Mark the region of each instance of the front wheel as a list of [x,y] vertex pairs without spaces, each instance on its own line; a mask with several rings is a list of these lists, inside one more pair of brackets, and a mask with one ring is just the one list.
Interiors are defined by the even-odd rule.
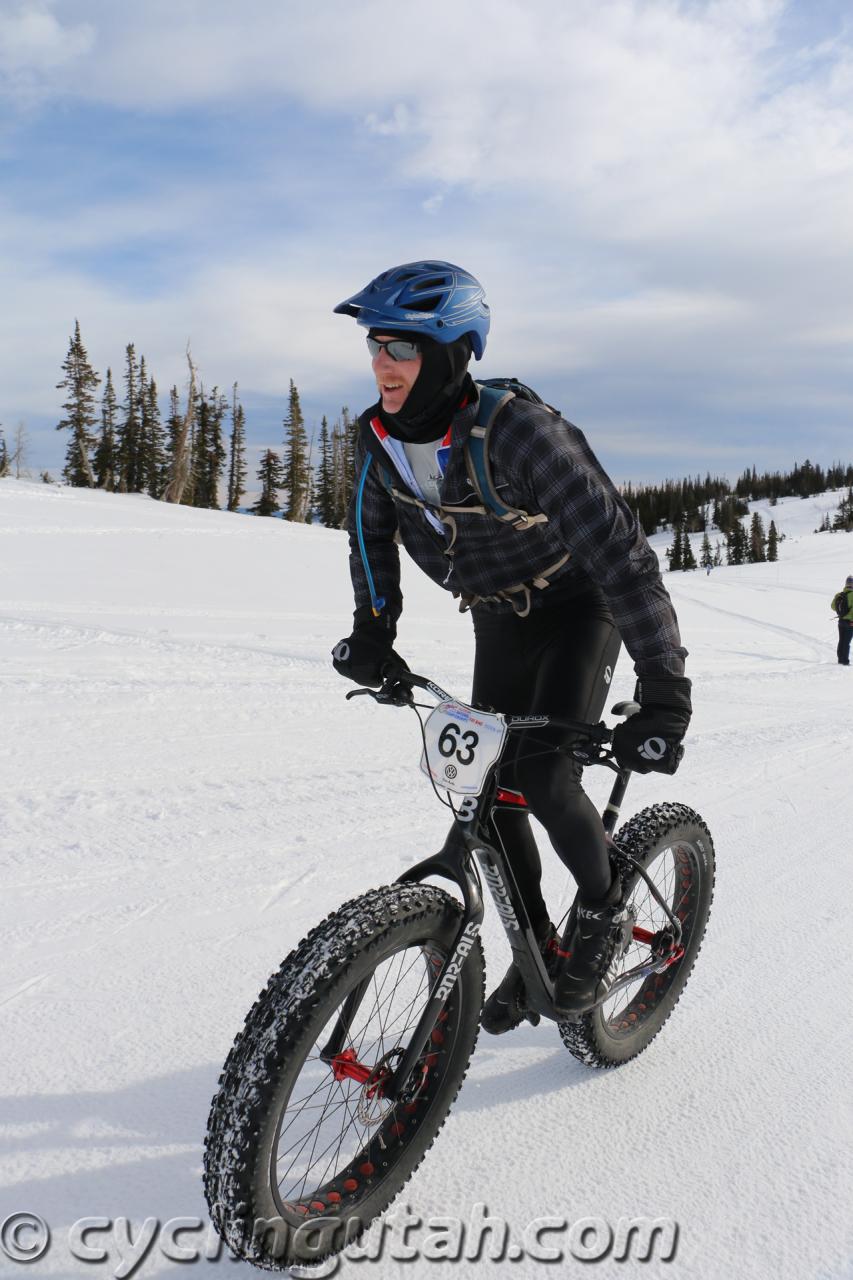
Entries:
[[[580,1017],[579,1021],[559,1023],[560,1036],[573,1055],[586,1064],[599,1067],[616,1067],[638,1055],[662,1028],[678,1000],[690,974],[703,939],[713,897],[715,872],[714,848],[710,832],[700,816],[684,805],[668,803],[645,808],[616,834],[613,858],[622,879],[628,908],[634,915],[635,932],[653,935],[667,926],[667,917],[650,892],[646,882],[619,852],[623,851],[644,868],[671,911],[681,923],[683,955],[662,972],[650,974],[617,991],[601,1005]],[[645,942],[634,940],[621,958],[618,974],[643,964],[650,954]]]
[[[407,1098],[394,1102],[383,1097],[382,1081],[405,1050],[460,926],[461,905],[441,889],[426,885],[387,886],[350,902],[319,925],[286,960],[258,998],[227,1058],[211,1108],[205,1150],[205,1191],[213,1223],[234,1253],[265,1269],[284,1269],[294,1263],[319,1261],[353,1241],[391,1202],[416,1168],[442,1126],[462,1081],[476,1040],[483,997],[483,955],[478,939],[470,952],[412,1076]],[[358,1002],[345,1039],[330,1060],[328,1046],[347,997]]]

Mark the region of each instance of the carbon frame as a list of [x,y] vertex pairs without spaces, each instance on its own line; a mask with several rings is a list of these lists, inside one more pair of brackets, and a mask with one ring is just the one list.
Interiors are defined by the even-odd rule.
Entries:
[[[383,1095],[393,1100],[405,1098],[409,1081],[480,930],[484,914],[481,872],[491,893],[524,984],[527,1006],[535,1013],[555,1021],[566,1021],[566,1014],[558,1014],[553,1004],[554,988],[515,877],[497,831],[494,816],[499,809],[518,807],[501,800],[497,780],[498,760],[479,798],[467,797],[468,809],[463,816],[455,809],[455,821],[441,850],[411,867],[395,881],[400,884],[422,882],[432,875],[454,882],[462,895],[463,913],[457,934],[432,988],[432,992],[407,1047],[383,1085]],[[606,726],[560,720],[545,716],[506,716],[508,728],[519,730],[557,726],[576,732],[583,759],[611,766],[618,775],[602,818],[608,835],[612,834],[631,771],[618,768],[602,747],[611,735]],[[363,982],[348,995],[331,1037],[320,1056],[330,1062],[342,1049],[367,984]],[[427,689],[441,701],[451,700],[451,696],[434,683],[407,671],[402,678],[406,683]],[[351,692],[348,699],[363,691],[381,702],[400,703],[383,688],[378,694],[368,689]]]

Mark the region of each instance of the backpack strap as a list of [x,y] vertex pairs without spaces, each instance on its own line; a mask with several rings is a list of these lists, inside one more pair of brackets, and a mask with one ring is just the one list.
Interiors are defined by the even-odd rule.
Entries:
[[549,586],[551,577],[569,561],[571,553],[567,552],[557,561],[543,570],[535,577],[528,581],[513,585],[491,595],[478,595],[462,593],[458,611],[465,613],[479,603],[504,602],[510,603],[515,614],[520,617],[527,617],[532,606],[532,588],[543,590]]
[[[508,506],[499,496],[493,480],[488,455],[489,440],[492,427],[502,409],[519,394],[521,399],[544,405],[536,394],[514,380],[494,379],[494,385],[476,383],[479,395],[477,418],[464,447],[465,464],[470,483],[482,505],[469,504],[433,506],[397,487],[385,453],[374,429],[370,410],[360,416],[359,427],[367,450],[357,494],[356,521],[359,548],[367,578],[374,614],[378,617],[386,603],[384,598],[377,597],[364,542],[361,517],[361,505],[365,481],[372,461],[375,465],[379,481],[393,499],[421,509],[428,518],[440,520],[451,532],[446,554],[453,556],[458,531],[455,514],[492,516],[520,531],[549,522],[545,513],[530,514],[522,509]],[[463,613],[478,603],[509,602],[517,615],[524,618],[530,612],[533,587],[542,590],[548,587],[551,579],[571,558],[568,551],[557,561],[526,582],[519,583],[487,596],[463,593],[459,607]],[[546,404],[551,413],[559,412]]]
[[478,383],[479,400],[477,418],[465,446],[465,459],[469,480],[484,506],[497,518],[520,530],[539,524],[547,523],[548,518],[544,513],[530,514],[522,509],[509,506],[499,496],[493,480],[489,458],[489,443],[491,431],[495,421],[502,410],[516,396],[513,390]]

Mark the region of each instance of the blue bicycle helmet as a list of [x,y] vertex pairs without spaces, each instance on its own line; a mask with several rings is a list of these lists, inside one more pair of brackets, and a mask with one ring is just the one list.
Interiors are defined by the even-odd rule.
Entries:
[[387,331],[402,330],[422,333],[442,344],[449,344],[466,334],[470,339],[474,356],[479,360],[484,353],[490,322],[490,315],[483,288],[472,274],[448,262],[430,260],[404,264],[381,273],[363,289],[334,308],[335,313],[354,316],[360,326]]

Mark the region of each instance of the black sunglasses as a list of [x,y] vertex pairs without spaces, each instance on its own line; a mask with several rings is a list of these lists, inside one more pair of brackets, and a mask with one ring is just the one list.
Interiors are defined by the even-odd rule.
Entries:
[[383,341],[368,336],[366,340],[371,356],[375,358],[383,348],[384,348],[393,361],[410,361],[416,359],[422,350],[419,344],[413,341],[398,339]]

